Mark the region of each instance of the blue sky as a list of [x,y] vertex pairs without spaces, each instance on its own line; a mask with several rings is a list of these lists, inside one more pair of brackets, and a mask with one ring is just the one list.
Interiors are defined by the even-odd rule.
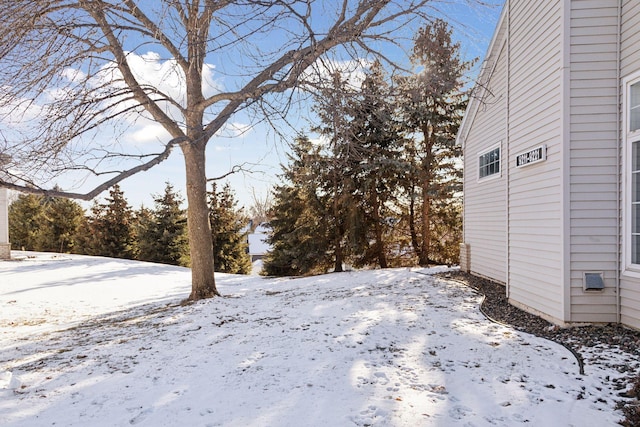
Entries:
[[[277,181],[277,175],[281,172],[280,163],[286,163],[286,145],[274,131],[266,123],[259,123],[244,133],[232,128],[224,135],[216,137],[210,141],[207,153],[207,173],[210,178],[223,175],[236,165],[244,164],[246,168],[251,169],[252,173],[236,173],[226,179],[234,190],[241,206],[249,207],[253,204],[254,198],[263,199],[267,197],[272,184]],[[454,29],[454,37],[461,42],[463,55],[468,59],[476,57],[482,60],[492,36],[500,14],[502,0],[492,1],[493,7],[475,6],[471,7],[463,1],[439,5],[445,18]],[[180,150],[176,148],[168,160],[152,169],[129,178],[120,184],[130,204],[135,208],[143,204],[148,207],[153,206],[153,195],[162,193],[168,180],[184,197],[184,164]],[[288,119],[293,127],[283,130],[293,135],[293,129],[304,131],[309,128],[308,114],[303,110],[298,110],[289,115]],[[138,131],[141,138],[154,138],[153,130],[143,128]],[[239,113],[232,121],[241,125],[250,122],[248,118]],[[217,69],[220,66],[213,61],[212,79],[218,78]],[[98,199],[102,198],[108,194],[103,193]],[[476,72],[479,67],[479,62],[476,67]]]

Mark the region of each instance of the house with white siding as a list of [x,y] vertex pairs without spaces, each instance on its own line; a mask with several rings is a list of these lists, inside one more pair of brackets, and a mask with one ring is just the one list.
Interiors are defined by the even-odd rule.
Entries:
[[640,0],[506,0],[501,17],[488,51],[458,136],[464,152],[464,242],[461,246],[461,270],[502,283],[511,303],[560,325],[613,322],[640,329]]

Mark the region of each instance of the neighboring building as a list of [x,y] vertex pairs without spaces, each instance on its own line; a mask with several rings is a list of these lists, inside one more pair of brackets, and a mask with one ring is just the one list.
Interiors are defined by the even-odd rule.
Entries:
[[268,237],[269,229],[266,225],[260,223],[253,232],[248,234],[248,239],[249,253],[252,262],[262,259],[268,250],[270,250],[270,245],[265,241]]
[[464,242],[461,246],[461,269],[504,283],[511,303],[561,325],[600,322],[617,322],[640,329],[640,0],[507,0],[480,74],[477,86],[458,135],[458,142],[464,147]]
[[0,187],[0,259],[10,259],[10,246],[9,237],[8,214],[8,189]]

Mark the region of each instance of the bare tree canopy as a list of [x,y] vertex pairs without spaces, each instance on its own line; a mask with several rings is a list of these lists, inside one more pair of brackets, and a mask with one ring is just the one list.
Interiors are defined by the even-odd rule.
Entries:
[[[176,145],[181,149],[185,162],[193,283],[192,300],[216,295],[209,223],[207,214],[205,157],[207,144],[240,111],[251,107],[265,114],[285,115],[293,99],[301,92],[310,91],[323,80],[329,65],[382,55],[382,45],[397,42],[398,31],[412,20],[428,20],[439,2],[430,0],[7,0],[0,0],[0,186],[30,192],[89,199],[129,176],[152,167],[165,160]],[[93,177],[98,186],[86,193],[50,190],[53,180],[68,173],[77,178],[79,171]],[[141,134],[152,141],[142,144],[135,136]]]

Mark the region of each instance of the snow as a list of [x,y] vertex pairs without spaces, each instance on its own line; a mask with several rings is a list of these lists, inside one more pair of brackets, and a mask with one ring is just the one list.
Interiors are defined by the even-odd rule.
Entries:
[[[0,262],[0,425],[7,426],[406,426],[596,426],[615,425],[623,416],[614,406],[619,397],[610,382],[621,375],[606,364],[588,363],[582,376],[575,357],[562,346],[486,320],[478,310],[481,297],[459,283],[434,278],[431,274],[441,269],[395,269],[352,272],[296,279],[218,274],[217,284],[224,297],[181,305],[190,292],[190,273],[185,268],[105,258],[28,253],[22,261]],[[637,364],[628,354],[608,351],[607,358]],[[595,359],[602,348],[585,357]]]

